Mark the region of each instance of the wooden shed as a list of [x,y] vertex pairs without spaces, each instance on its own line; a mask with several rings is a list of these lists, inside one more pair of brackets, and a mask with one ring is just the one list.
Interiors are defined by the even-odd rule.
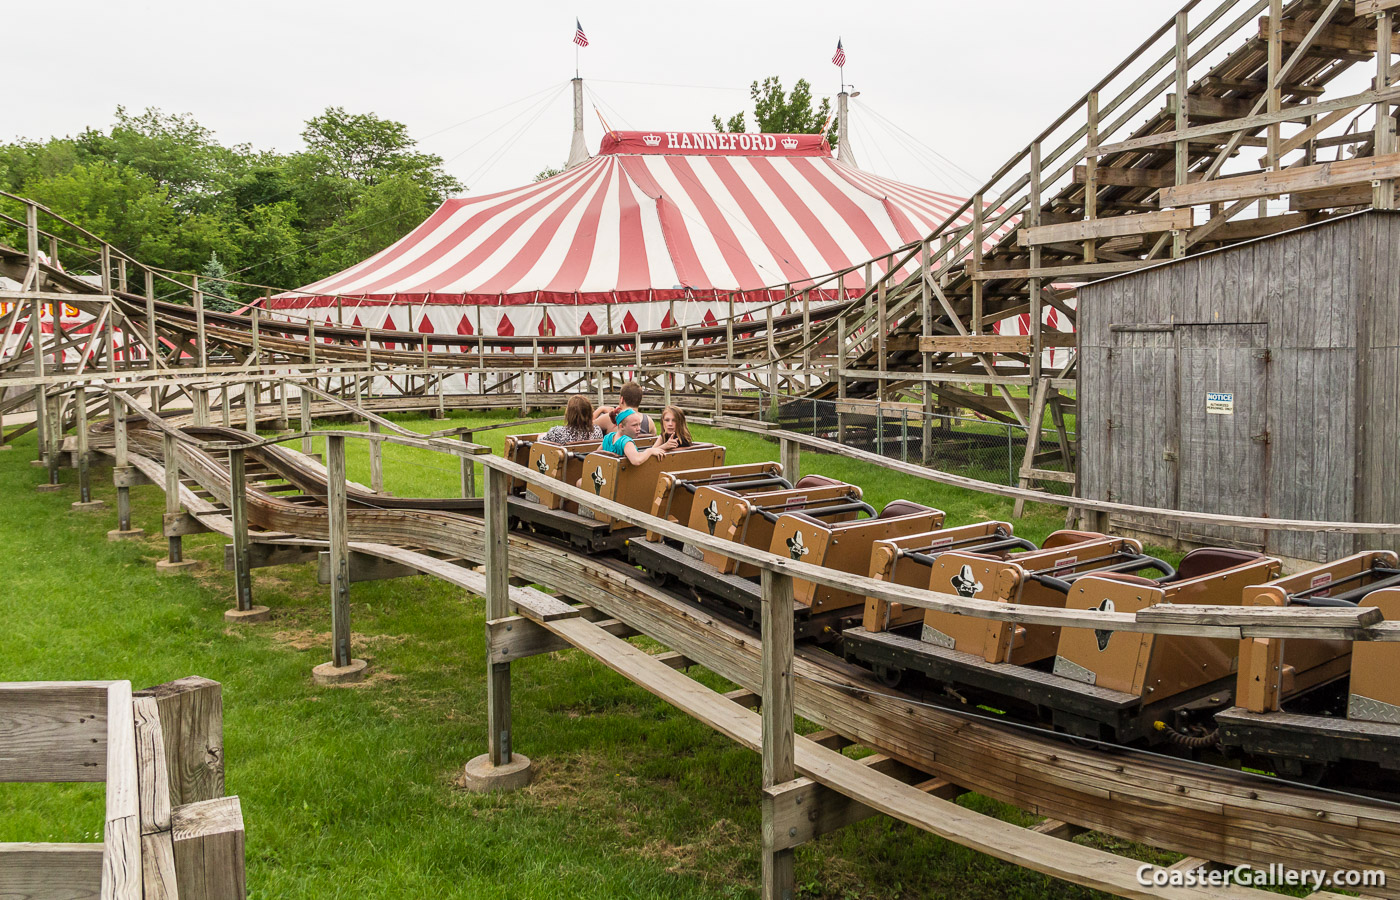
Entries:
[[[1079,292],[1079,485],[1087,498],[1211,513],[1321,520],[1400,522],[1400,212],[1369,210],[1086,285]],[[1370,547],[1396,547],[1397,538],[1234,529],[1114,517],[1115,527],[1195,543],[1243,546],[1294,559],[1325,560]]]

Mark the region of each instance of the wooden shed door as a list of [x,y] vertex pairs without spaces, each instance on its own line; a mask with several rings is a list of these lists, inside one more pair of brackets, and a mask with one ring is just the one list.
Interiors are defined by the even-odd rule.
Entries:
[[[1112,332],[1109,360],[1108,448],[1109,500],[1135,505],[1170,507],[1176,506],[1177,479],[1173,453],[1177,420],[1175,338],[1171,326],[1119,327]],[[1153,518],[1114,516],[1136,530],[1173,535],[1174,523]]]
[[[1268,455],[1267,430],[1267,324],[1230,324],[1180,325],[1176,328],[1180,412],[1178,506],[1183,509],[1219,514],[1262,516],[1268,511],[1266,494]],[[1182,538],[1207,542],[1222,542],[1260,549],[1264,540],[1261,530],[1186,524],[1181,529]]]

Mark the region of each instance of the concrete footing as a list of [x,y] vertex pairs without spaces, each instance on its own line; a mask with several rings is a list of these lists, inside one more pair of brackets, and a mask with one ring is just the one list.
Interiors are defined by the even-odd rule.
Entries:
[[464,787],[468,790],[479,793],[513,791],[528,786],[531,782],[534,770],[533,765],[529,758],[519,753],[513,753],[509,762],[501,766],[492,766],[489,754],[484,754],[469,761],[465,767]]
[[145,533],[144,529],[137,528],[126,530],[117,529],[109,530],[106,538],[110,541],[116,541],[137,539],[144,537]]
[[161,559],[154,564],[157,571],[166,574],[174,574],[180,572],[187,571],[199,565],[199,560],[187,559],[177,562],[173,562],[167,559]]
[[34,459],[30,461],[31,467],[39,468],[40,467],[47,467],[47,463],[41,459]]
[[225,611],[224,617],[227,622],[246,624],[267,621],[270,617],[270,611],[268,607],[262,606],[254,606],[248,610],[230,609]]
[[352,659],[348,665],[343,667],[336,667],[333,663],[327,662],[314,667],[312,672],[313,682],[319,685],[334,685],[355,683],[364,680],[369,670],[369,663],[362,659]]
[[104,509],[107,504],[101,500],[93,500],[89,501],[75,501],[71,504],[71,508],[75,510],[86,511],[94,511]]
[[68,486],[64,483],[52,484],[46,483],[41,483],[34,488],[38,492],[56,492]]

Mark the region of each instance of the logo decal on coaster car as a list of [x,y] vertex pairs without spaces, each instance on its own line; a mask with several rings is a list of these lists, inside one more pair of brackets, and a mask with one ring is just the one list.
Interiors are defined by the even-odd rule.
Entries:
[[595,491],[595,495],[600,495],[601,489],[607,482],[601,471],[601,466],[597,466],[592,474],[591,479],[593,483]]
[[969,565],[963,565],[959,573],[951,579],[951,583],[958,595],[963,597],[972,598],[984,587],[975,577]]
[[[1110,630],[1096,629],[1094,631],[1097,642],[1099,651],[1105,651],[1110,639],[1114,632]],[[1097,611],[1101,611],[1112,612],[1116,610],[1112,599],[1105,599],[1096,607]]]
[[802,532],[799,530],[790,538],[786,541],[792,559],[795,561],[808,554],[809,548],[804,545]]
[[717,525],[722,521],[722,517],[717,507],[717,501],[712,500],[703,512],[708,525],[709,534],[714,536]]

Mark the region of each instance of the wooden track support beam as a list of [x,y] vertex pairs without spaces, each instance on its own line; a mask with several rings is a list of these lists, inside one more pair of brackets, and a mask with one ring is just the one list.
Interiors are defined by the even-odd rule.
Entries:
[[[513,751],[510,699],[510,662],[487,656],[487,753],[472,759],[466,765],[463,782],[468,789],[480,792],[514,790],[528,785],[533,774],[531,760]],[[507,500],[511,478],[496,468],[487,468],[485,474],[483,514],[485,530],[484,540],[486,617],[489,623],[510,617],[509,520]],[[552,616],[566,618],[582,616],[581,610],[541,593],[556,606]],[[492,628],[488,625],[486,634],[489,654]]]
[[[423,574],[416,569],[371,555],[350,549],[349,554],[349,583],[357,583],[415,576]],[[332,584],[334,570],[330,551],[321,551],[316,554],[318,584]]]
[[[824,835],[878,814],[875,810],[847,796],[801,776],[783,785],[764,790],[765,801],[771,801],[773,809],[775,840],[778,847],[785,850],[794,848]],[[877,771],[918,787],[933,796],[952,801],[968,791],[940,778],[933,778],[883,755],[875,754],[858,760],[873,771]]]
[[[765,900],[791,900],[795,891],[794,851],[779,830],[784,826],[773,791],[785,792],[797,776],[795,761],[795,718],[793,672],[794,640],[794,584],[791,576],[764,570],[761,575],[762,607],[761,635],[762,647],[761,678],[761,765],[764,794],[762,802],[762,850],[761,897]],[[786,826],[787,837],[792,837],[795,826]]]
[[1116,216],[1101,218],[1090,221],[1081,221],[1022,228],[1018,230],[1017,241],[1020,246],[1029,246],[1133,235],[1140,235],[1187,229],[1193,225],[1192,209],[1184,208],[1130,215]]
[[[1323,27],[1310,44],[1318,49],[1370,54],[1376,52],[1376,29],[1363,27],[1330,25]],[[1290,18],[1282,18],[1279,32],[1281,40],[1285,43],[1299,44],[1303,42],[1314,24]],[[1270,17],[1264,16],[1259,19],[1259,37],[1268,39],[1270,27]],[[1400,36],[1391,36],[1391,53],[1400,52]]]
[[353,657],[351,620],[348,533],[348,506],[344,436],[328,435],[326,449],[327,475],[327,507],[331,608],[331,628],[332,654],[330,662],[320,664],[313,669],[313,679],[319,684],[341,684],[362,681],[369,666],[364,660]]
[[1400,152],[1382,156],[1357,158],[1213,180],[1163,189],[1160,194],[1162,207],[1182,207],[1246,199],[1275,197],[1281,194],[1365,184],[1375,181],[1400,177]]
[[230,478],[230,509],[232,524],[232,557],[235,585],[235,607],[225,612],[225,620],[237,622],[254,622],[266,620],[269,616],[269,608],[253,605],[252,568],[250,561],[250,547],[246,465],[246,450],[238,446],[228,449],[228,466]]
[[[963,336],[936,336],[919,339],[919,350],[924,353],[965,353],[970,354],[989,353],[1000,354],[1033,352],[1033,343],[1028,335],[967,335]],[[1077,342],[1075,333],[1050,331],[1042,333],[1042,348],[1075,347]]]

